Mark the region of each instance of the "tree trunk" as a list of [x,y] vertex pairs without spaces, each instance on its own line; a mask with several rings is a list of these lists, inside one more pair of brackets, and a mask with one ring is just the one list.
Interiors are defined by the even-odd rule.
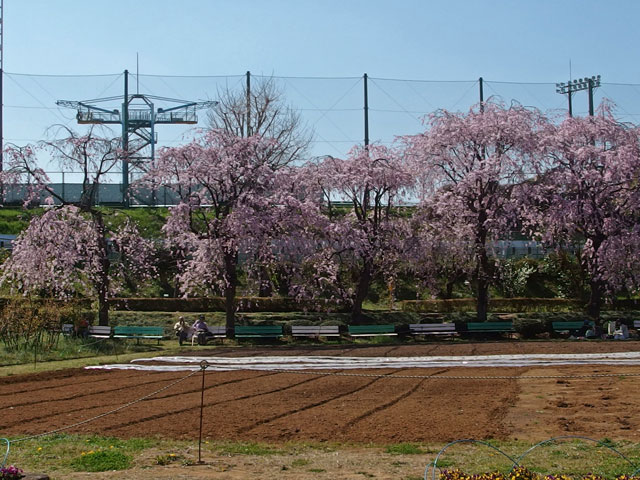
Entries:
[[98,324],[101,326],[109,326],[109,307],[106,292],[101,291],[98,295]]
[[109,326],[109,307],[108,303],[110,262],[109,257],[109,249],[106,238],[106,231],[102,214],[98,211],[91,210],[92,218],[96,227],[96,233],[100,252],[102,256],[99,261],[101,270],[98,276],[98,283],[96,286],[98,297],[98,322],[100,326]]
[[592,253],[590,257],[585,255],[583,250],[583,256],[582,261],[583,267],[589,275],[589,281],[590,289],[589,300],[587,306],[587,315],[597,323],[599,322],[602,302],[605,291],[605,285],[601,280],[593,278],[597,272],[598,263],[596,260],[598,257],[599,249],[604,241],[603,235],[597,235],[589,239],[592,241]]
[[371,260],[366,260],[359,279],[354,298],[351,317],[354,324],[359,324],[362,320],[362,305],[369,291],[373,276],[373,266]]
[[273,287],[271,279],[268,271],[266,267],[261,266],[259,270],[259,290],[258,297],[271,297],[273,294]]
[[478,278],[477,285],[477,319],[479,322],[483,322],[487,321],[488,309],[488,283],[481,274]]
[[591,280],[590,283],[590,294],[589,299],[586,310],[587,311],[587,315],[597,323],[599,322],[602,304],[602,300],[604,291],[604,287],[601,281]]
[[478,228],[475,241],[476,261],[477,307],[477,322],[487,322],[489,293],[489,261],[486,248],[486,243],[487,233],[484,223],[487,217],[485,211],[480,211],[478,218]]
[[237,253],[225,253],[224,259],[225,263],[225,273],[227,284],[224,291],[226,320],[226,334],[227,338],[235,338],[235,324],[236,302],[237,276],[237,262],[238,258]]

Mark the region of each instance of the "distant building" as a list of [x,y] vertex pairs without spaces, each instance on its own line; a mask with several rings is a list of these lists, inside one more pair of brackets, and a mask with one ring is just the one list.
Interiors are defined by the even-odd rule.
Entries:
[[10,250],[12,250],[13,241],[16,239],[16,235],[6,234],[0,234],[0,248]]
[[526,257],[537,258],[541,258],[546,255],[547,251],[540,242],[538,242],[531,240],[501,240],[494,242],[493,247],[496,256],[502,258]]

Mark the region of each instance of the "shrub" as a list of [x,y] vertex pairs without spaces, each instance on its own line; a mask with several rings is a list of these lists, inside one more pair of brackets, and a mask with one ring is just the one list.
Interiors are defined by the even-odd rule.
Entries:
[[522,338],[532,338],[549,330],[549,323],[543,319],[527,318],[516,318],[513,322],[514,328],[517,333],[519,333]]
[[40,350],[49,349],[57,344],[61,323],[74,323],[77,317],[82,314],[77,305],[73,303],[65,303],[50,299],[21,299],[8,300],[4,305],[0,313],[0,339],[9,349],[30,349],[35,347]]

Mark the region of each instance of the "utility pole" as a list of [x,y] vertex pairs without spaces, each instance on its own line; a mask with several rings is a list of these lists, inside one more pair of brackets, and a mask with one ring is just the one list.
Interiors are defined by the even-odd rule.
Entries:
[[[594,116],[594,108],[593,95],[594,83],[594,79],[590,78],[588,80],[588,86],[589,108],[589,114],[590,116]],[[599,84],[599,78],[598,80],[598,86]]]
[[479,87],[480,107],[480,111],[483,112],[484,112],[484,102],[483,83],[483,77],[479,77]]
[[247,109],[246,113],[247,117],[246,122],[246,136],[249,137],[251,136],[251,76],[250,71],[246,71],[246,97]]
[[364,81],[364,142],[365,148],[369,146],[369,126],[368,109],[369,111],[368,102],[368,76],[366,72],[363,77]]
[[576,92],[584,90],[588,90],[589,112],[590,117],[594,115],[594,101],[593,97],[594,89],[600,86],[601,82],[601,75],[596,76],[581,78],[577,80],[570,80],[566,83],[556,83],[556,92],[560,94],[566,94],[568,98],[569,117],[573,117],[572,104],[572,95]]
[[3,98],[3,78],[4,74],[3,57],[4,59],[3,50],[3,43],[4,25],[3,21],[4,13],[3,0],[0,0],[0,171],[3,171],[3,158],[2,153],[4,149],[3,136],[3,105],[4,107]]
[[129,180],[129,163],[128,159],[129,141],[129,105],[128,82],[128,70],[125,69],[124,74],[124,94],[122,108],[122,147],[124,155],[122,163],[122,201],[124,206],[128,208],[128,196],[127,196]]

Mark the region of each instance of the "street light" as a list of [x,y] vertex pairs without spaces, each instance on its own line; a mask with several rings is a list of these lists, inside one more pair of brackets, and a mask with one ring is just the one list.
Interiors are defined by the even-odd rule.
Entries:
[[572,116],[572,94],[579,91],[588,89],[589,101],[589,115],[594,116],[593,95],[593,89],[600,86],[602,76],[598,75],[597,76],[587,77],[574,80],[570,80],[566,83],[556,83],[556,92],[560,94],[568,94],[569,116]]

